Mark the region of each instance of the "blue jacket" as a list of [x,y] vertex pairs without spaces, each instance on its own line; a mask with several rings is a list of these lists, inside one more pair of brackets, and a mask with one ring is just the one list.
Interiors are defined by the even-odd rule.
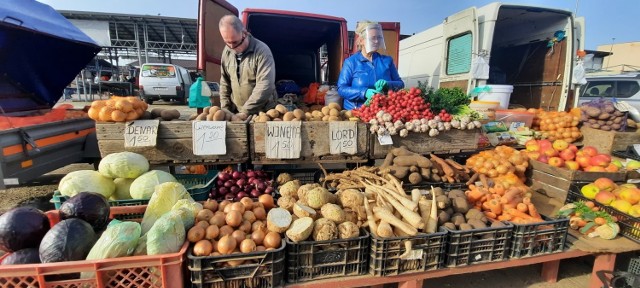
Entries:
[[366,100],[365,94],[367,89],[375,89],[374,85],[377,80],[383,79],[387,81],[389,89],[395,90],[404,88],[404,83],[401,79],[391,57],[377,53],[373,53],[371,62],[361,54],[363,53],[358,52],[345,60],[338,81],[338,92],[344,99],[344,109],[349,110],[360,107]]

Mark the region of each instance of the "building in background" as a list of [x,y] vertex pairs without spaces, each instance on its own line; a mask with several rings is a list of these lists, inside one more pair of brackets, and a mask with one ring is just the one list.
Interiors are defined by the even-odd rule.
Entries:
[[607,72],[616,74],[628,72],[640,72],[640,42],[628,42],[624,43],[616,43],[601,45],[597,47],[597,51],[604,51],[612,53],[603,59],[602,66],[602,70]]

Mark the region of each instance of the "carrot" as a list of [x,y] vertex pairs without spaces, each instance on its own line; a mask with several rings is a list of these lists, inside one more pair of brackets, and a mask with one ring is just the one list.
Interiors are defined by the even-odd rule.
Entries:
[[470,202],[474,202],[480,200],[485,193],[483,193],[480,189],[476,188],[468,191],[466,191],[470,193],[466,193],[467,198]]
[[508,204],[503,204],[503,210],[512,209],[516,209],[517,207],[517,205],[516,204],[506,203]]
[[522,203],[518,203],[516,206],[516,209],[521,212],[526,213],[528,210],[527,204]]
[[525,197],[522,199],[522,203],[527,204],[531,204],[531,198],[529,197]]
[[510,221],[512,218],[513,217],[509,214],[502,214],[497,217],[497,220],[502,221]]
[[452,167],[441,158],[433,154],[430,154],[431,160],[437,163],[441,166],[443,173],[444,171],[445,176],[453,177],[455,174],[455,173]]
[[489,203],[488,205],[490,209],[490,211],[497,215],[501,215],[503,210],[502,204],[496,199],[493,199],[487,202]]
[[501,202],[504,204],[508,203],[512,203],[512,201],[515,197],[519,195],[520,193],[521,192],[516,189],[510,188],[504,194],[501,199]]
[[495,213],[488,211],[484,211],[486,212],[483,212],[486,217],[488,218],[495,219],[499,217],[499,215],[498,217]]
[[537,209],[533,203],[528,203],[530,204],[527,204],[529,212],[529,213],[532,217],[542,219],[541,215],[538,213]]
[[487,176],[484,174],[480,174],[479,179],[480,177],[481,184],[482,182],[483,187],[488,188],[489,188],[489,184]]
[[505,210],[505,211],[515,217],[518,217],[524,219],[529,219],[533,217],[529,215],[516,209],[510,208],[509,208]]
[[472,186],[477,181],[479,177],[479,173],[474,173],[470,178],[465,184],[468,186]]

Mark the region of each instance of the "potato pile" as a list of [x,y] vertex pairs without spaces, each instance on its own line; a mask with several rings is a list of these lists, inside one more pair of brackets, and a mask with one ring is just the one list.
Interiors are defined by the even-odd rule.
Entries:
[[304,107],[290,111],[283,105],[279,104],[273,109],[271,109],[266,112],[260,112],[258,117],[254,118],[254,122],[280,121],[348,121],[352,116],[351,111],[343,110],[337,103],[330,103],[328,106],[314,105],[310,107]]
[[122,97],[114,96],[107,100],[99,100],[93,101],[87,113],[90,118],[96,121],[109,122],[123,122],[135,120],[147,117],[151,114],[144,115],[148,105],[137,97],[133,96]]
[[148,119],[157,119],[165,121],[179,120],[181,113],[176,109],[171,109],[155,108],[150,111],[150,118]]
[[[366,219],[366,214],[362,205],[364,197],[360,191],[352,189],[343,190],[333,194],[316,183],[300,185],[299,180],[291,180],[280,186],[279,191],[282,196],[278,199],[277,203],[281,211],[279,216],[268,217],[267,222],[276,227],[277,231],[285,232],[286,236],[292,241],[297,242],[309,240],[320,241],[355,238],[360,236],[359,228]],[[292,222],[288,225],[286,220],[287,214],[291,216]]]
[[537,131],[541,132],[543,138],[552,141],[560,139],[564,140],[569,143],[575,142],[582,137],[582,135],[578,127],[580,118],[578,111],[567,112],[563,111],[545,111],[541,109],[529,109],[528,112],[535,112],[536,114],[533,121],[532,128]]
[[[438,225],[443,226],[451,230],[463,230],[481,229],[489,227],[501,227],[506,225],[504,223],[497,221],[490,222],[483,212],[471,205],[468,201],[464,191],[455,189],[445,193],[441,188],[433,188],[436,196],[436,205],[438,209]],[[428,193],[428,191],[420,191],[421,194]],[[427,196],[427,200],[433,200],[428,197]]]
[[[193,256],[221,256],[233,254],[249,253],[256,251],[267,251],[279,248],[282,242],[281,234],[268,228],[267,215],[273,213],[274,201],[271,195],[263,195],[255,202],[249,197],[242,198],[238,203],[225,200],[219,203],[214,200],[208,200],[203,203],[203,209],[198,212],[195,220],[196,224],[187,232],[187,240],[193,244]],[[217,267],[234,267],[253,260],[231,260],[217,263]]]
[[620,111],[616,109],[612,101],[602,99],[598,99],[583,104],[580,108],[582,112],[580,118],[584,126],[605,131],[624,131],[627,117],[625,112]]
[[211,106],[209,107],[205,107],[202,113],[189,120],[195,120],[218,121],[227,121],[238,122],[247,121],[248,115],[244,113],[240,113],[234,114],[226,109],[223,109],[218,106]]
[[391,149],[388,153],[381,167],[381,171],[385,173],[389,173],[398,179],[414,185],[424,182],[437,182],[460,183],[468,181],[471,177],[472,171],[468,168],[458,163],[451,159],[444,159],[432,154],[430,155],[430,159],[410,151],[404,146]]

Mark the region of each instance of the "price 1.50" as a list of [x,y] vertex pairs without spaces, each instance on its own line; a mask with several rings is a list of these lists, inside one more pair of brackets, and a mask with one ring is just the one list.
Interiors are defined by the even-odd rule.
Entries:
[[129,146],[140,146],[145,144],[149,144],[151,141],[150,136],[148,135],[135,135],[137,136],[130,137],[128,142],[129,144]]

